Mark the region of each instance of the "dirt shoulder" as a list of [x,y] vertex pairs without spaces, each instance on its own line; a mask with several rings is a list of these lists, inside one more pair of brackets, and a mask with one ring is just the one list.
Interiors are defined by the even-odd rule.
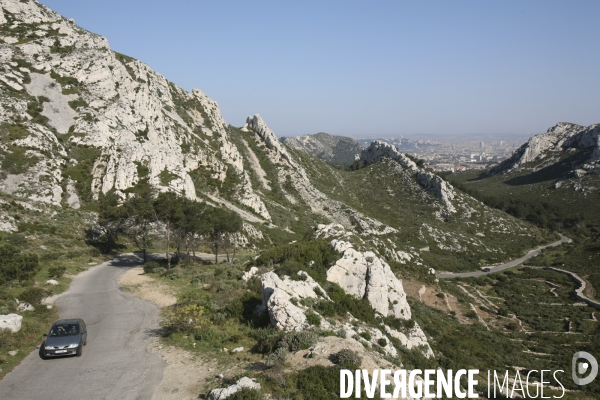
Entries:
[[160,308],[168,307],[176,303],[176,298],[172,291],[167,286],[160,283],[153,278],[144,274],[142,267],[136,267],[129,270],[123,275],[119,281],[119,283],[132,293],[137,296],[156,305]]
[[[197,399],[200,393],[204,391],[208,382],[215,380],[219,366],[217,360],[206,360],[191,352],[171,346],[165,346],[157,340],[150,350],[158,353],[167,364],[161,381],[152,396],[152,400],[178,400]],[[162,308],[170,306],[176,303],[176,297],[170,287],[151,277],[144,274],[142,267],[136,267],[127,271],[118,282],[133,294]]]

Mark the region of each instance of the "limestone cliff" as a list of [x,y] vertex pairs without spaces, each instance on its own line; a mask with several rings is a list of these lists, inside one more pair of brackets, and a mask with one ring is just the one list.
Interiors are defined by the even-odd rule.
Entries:
[[263,202],[252,188],[239,151],[232,143],[217,103],[197,88],[188,93],[169,81],[142,62],[111,51],[106,39],[81,28],[35,1],[1,0],[2,12],[0,19],[0,59],[4,67],[0,72],[0,122],[3,132],[2,153],[11,154],[18,147],[27,149],[22,167],[9,169],[0,187],[4,191],[59,205],[67,194],[66,188],[69,177],[87,181],[76,186],[80,197],[93,198],[114,189],[121,195],[141,179],[146,179],[161,190],[172,190],[195,200],[203,191],[219,195],[219,189],[233,179],[237,188],[232,198],[266,220],[271,220]]

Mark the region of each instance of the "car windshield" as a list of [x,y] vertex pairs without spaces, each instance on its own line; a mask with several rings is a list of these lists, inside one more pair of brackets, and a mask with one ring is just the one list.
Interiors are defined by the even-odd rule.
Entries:
[[51,329],[49,336],[64,336],[75,335],[79,333],[79,328],[78,324],[55,324]]

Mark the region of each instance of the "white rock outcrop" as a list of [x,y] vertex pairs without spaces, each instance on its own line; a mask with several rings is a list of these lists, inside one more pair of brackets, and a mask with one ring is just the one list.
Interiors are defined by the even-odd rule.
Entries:
[[250,270],[245,272],[243,275],[241,279],[246,282],[252,278],[258,272],[258,268],[256,267],[251,267],[251,269]]
[[279,141],[271,129],[267,125],[258,113],[253,116],[248,116],[245,124],[242,130],[246,131],[250,129],[258,134],[263,140],[268,148],[275,151],[283,158],[289,161],[293,160],[292,159],[282,143]]
[[0,315],[0,330],[7,329],[14,333],[20,331],[23,317],[17,314],[12,313],[7,315]]
[[225,400],[243,388],[248,388],[250,389],[261,390],[261,384],[255,381],[257,380],[246,377],[241,377],[235,384],[231,385],[226,388],[221,388],[212,390],[209,394],[209,400]]
[[418,168],[416,164],[404,154],[398,151],[396,147],[388,143],[382,141],[376,140],[371,142],[370,146],[361,152],[359,160],[366,164],[371,164],[386,158],[392,159],[399,162],[402,165],[412,170],[417,170]]
[[327,272],[327,280],[338,284],[347,293],[357,298],[367,298],[374,310],[375,310],[385,317],[389,315],[405,320],[411,318],[411,313],[401,281],[395,276],[386,262],[372,251],[358,252],[349,241],[334,239],[330,243],[336,251],[343,255]]
[[31,311],[35,311],[35,309],[31,304],[24,302],[20,302],[17,306],[17,311],[22,312]]
[[421,347],[423,350],[423,354],[428,358],[435,356],[430,346],[424,333],[418,324],[416,322],[413,328],[409,330],[407,334],[397,331],[386,326],[385,328],[387,333],[391,336],[399,340],[407,349],[411,349]]
[[293,280],[286,276],[282,280],[278,275],[273,272],[264,273],[261,277],[262,297],[262,307],[268,311],[272,327],[285,331],[296,330],[303,330],[309,326],[305,314],[307,308],[292,303],[292,298],[299,300],[307,298],[317,298],[320,296],[314,291],[318,289],[325,299],[329,300],[322,287],[303,271],[297,273],[305,280]]
[[441,201],[450,213],[456,213],[456,209],[451,201],[455,198],[456,194],[452,187],[440,177],[430,172],[418,170],[416,173],[417,180],[422,186],[433,194],[437,199]]

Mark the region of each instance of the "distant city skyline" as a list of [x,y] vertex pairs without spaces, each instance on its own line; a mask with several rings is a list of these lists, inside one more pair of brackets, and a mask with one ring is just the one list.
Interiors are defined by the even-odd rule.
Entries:
[[385,0],[374,3],[355,1],[315,1],[295,2],[257,1],[250,3],[240,1],[214,2],[203,1],[175,2],[117,0],[40,0],[44,4],[67,17],[76,19],[77,25],[108,38],[112,49],[137,58],[185,89],[199,88],[219,103],[223,116],[230,125],[242,126],[247,115],[260,114],[277,136],[294,136],[324,132],[356,138],[404,136],[410,138],[445,135],[478,136],[506,134],[528,136],[544,132],[561,120],[586,126],[600,122],[599,29],[600,1],[588,0],[575,2],[547,0],[488,2],[469,0],[461,2],[424,2]]

